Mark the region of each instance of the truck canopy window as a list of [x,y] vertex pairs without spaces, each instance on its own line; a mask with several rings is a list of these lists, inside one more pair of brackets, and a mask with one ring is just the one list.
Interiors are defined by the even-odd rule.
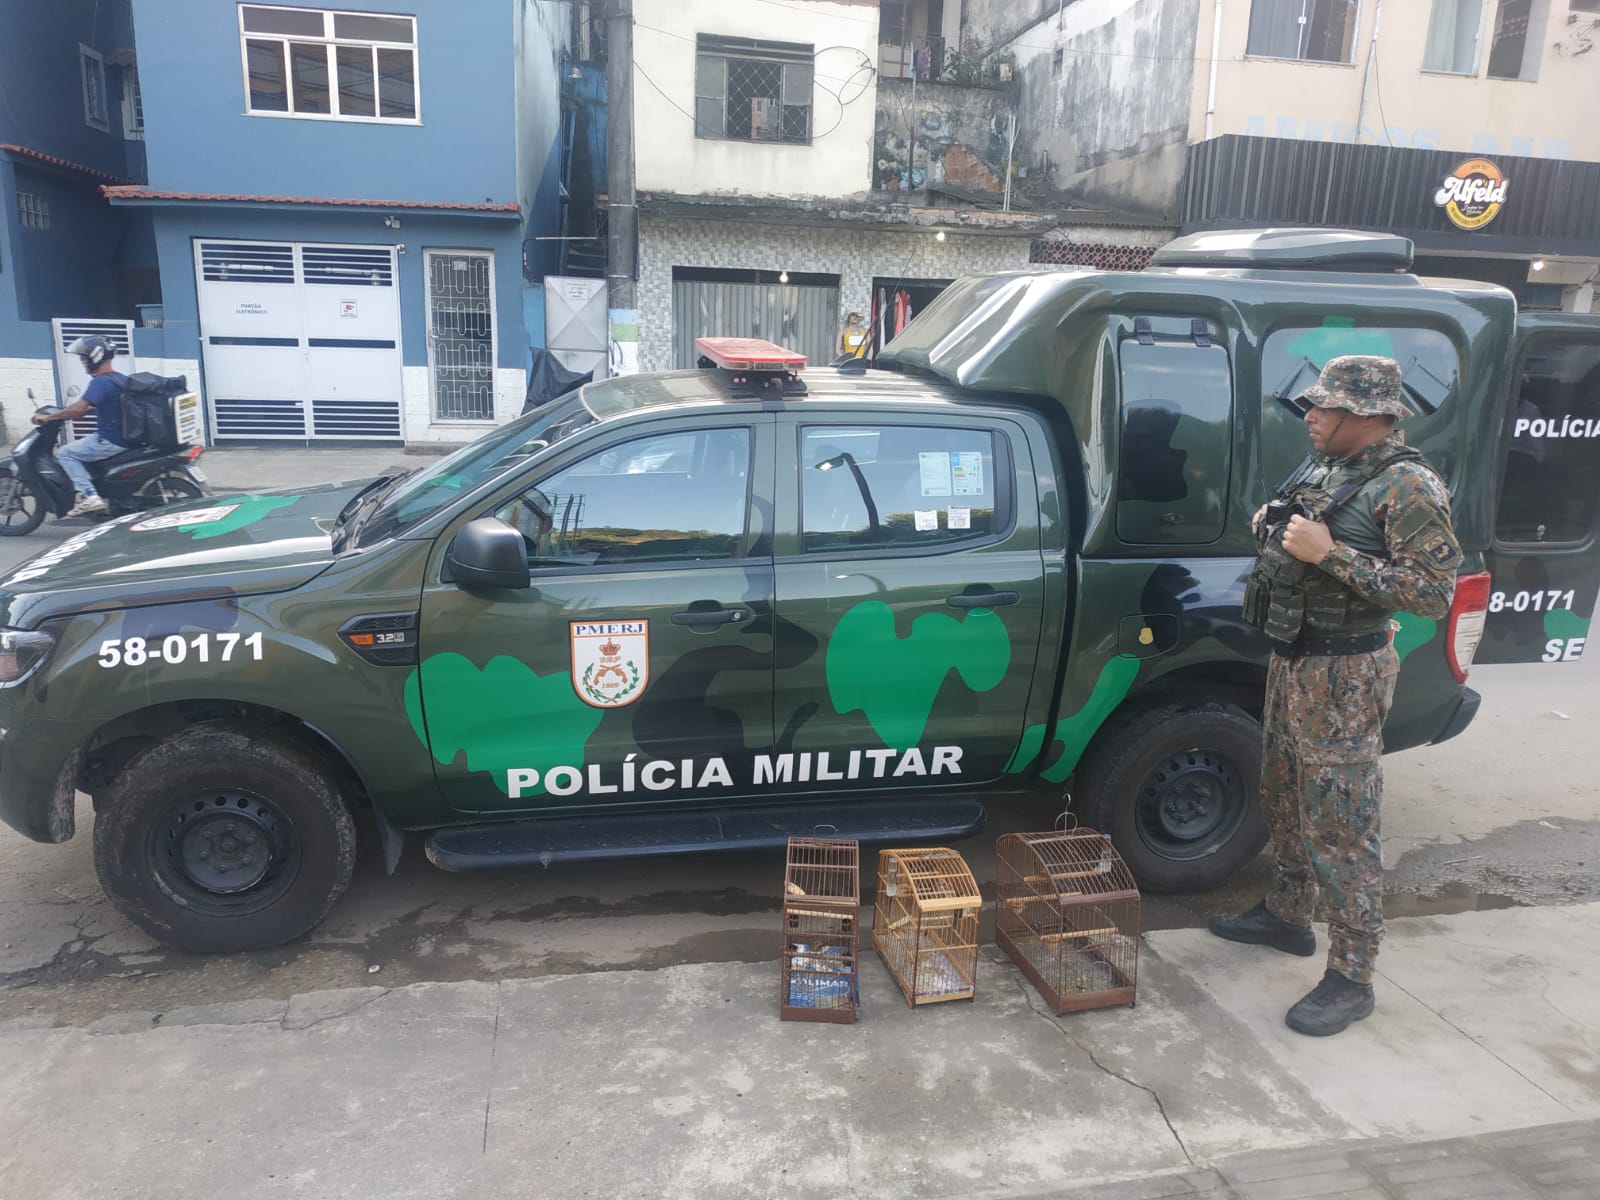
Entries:
[[1496,526],[1496,540],[1507,545],[1576,542],[1588,537],[1594,528],[1600,493],[1594,481],[1600,476],[1600,342],[1568,340],[1553,336],[1534,339],[1524,360]]
[[1132,544],[1199,544],[1214,541],[1222,532],[1231,456],[1232,377],[1226,349],[1218,345],[1156,339],[1147,343],[1131,336],[1120,343],[1121,409],[1117,520],[1118,538]]

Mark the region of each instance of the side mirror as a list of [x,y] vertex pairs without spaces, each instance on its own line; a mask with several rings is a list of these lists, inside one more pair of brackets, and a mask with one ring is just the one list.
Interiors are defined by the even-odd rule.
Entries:
[[526,543],[521,533],[496,518],[485,517],[472,520],[456,534],[446,554],[445,563],[452,580],[461,586],[504,589],[525,589],[531,586]]

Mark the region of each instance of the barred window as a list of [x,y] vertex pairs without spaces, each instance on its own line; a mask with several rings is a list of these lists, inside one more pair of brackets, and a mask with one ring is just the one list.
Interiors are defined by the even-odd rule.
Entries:
[[248,5],[238,6],[245,66],[247,111],[253,115],[304,116],[358,120],[415,122],[419,117],[415,17]]
[[698,35],[695,110],[696,136],[706,138],[771,141],[806,144],[810,142],[813,81],[813,47],[808,45],[716,36]]
[[23,228],[46,230],[50,229],[50,214],[48,200],[33,193],[20,192],[16,193],[20,223]]

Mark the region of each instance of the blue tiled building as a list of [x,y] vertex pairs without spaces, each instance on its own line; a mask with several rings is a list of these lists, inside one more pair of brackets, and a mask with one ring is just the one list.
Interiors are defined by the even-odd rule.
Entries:
[[[129,305],[160,300],[134,334],[138,365],[201,379],[212,441],[321,442],[467,441],[521,409],[528,348],[544,338],[524,321],[524,280],[553,270],[559,218],[559,68],[571,18],[568,6],[537,0],[362,0],[360,8],[332,8],[291,0],[262,4],[191,0],[134,0],[123,58],[137,65],[144,137],[136,165],[66,140],[51,143],[53,154],[77,153],[96,188],[80,188],[112,223],[143,231],[151,272],[123,281],[159,285],[98,315],[124,315]],[[16,322],[89,314],[93,299],[61,282],[33,283],[28,310]],[[59,8],[92,8],[91,0],[67,0]]]

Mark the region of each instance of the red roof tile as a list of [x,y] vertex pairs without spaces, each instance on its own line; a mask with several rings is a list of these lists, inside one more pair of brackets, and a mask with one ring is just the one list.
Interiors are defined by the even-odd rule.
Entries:
[[519,213],[518,203],[486,204],[400,200],[362,199],[334,197],[304,197],[280,195],[218,194],[171,191],[135,185],[102,186],[101,192],[110,200],[172,200],[210,203],[219,202],[290,204],[357,207],[379,209],[411,209]]
[[0,143],[0,151],[31,159],[93,178],[107,181],[119,185],[127,185],[131,182],[121,177],[27,147],[12,144]]

